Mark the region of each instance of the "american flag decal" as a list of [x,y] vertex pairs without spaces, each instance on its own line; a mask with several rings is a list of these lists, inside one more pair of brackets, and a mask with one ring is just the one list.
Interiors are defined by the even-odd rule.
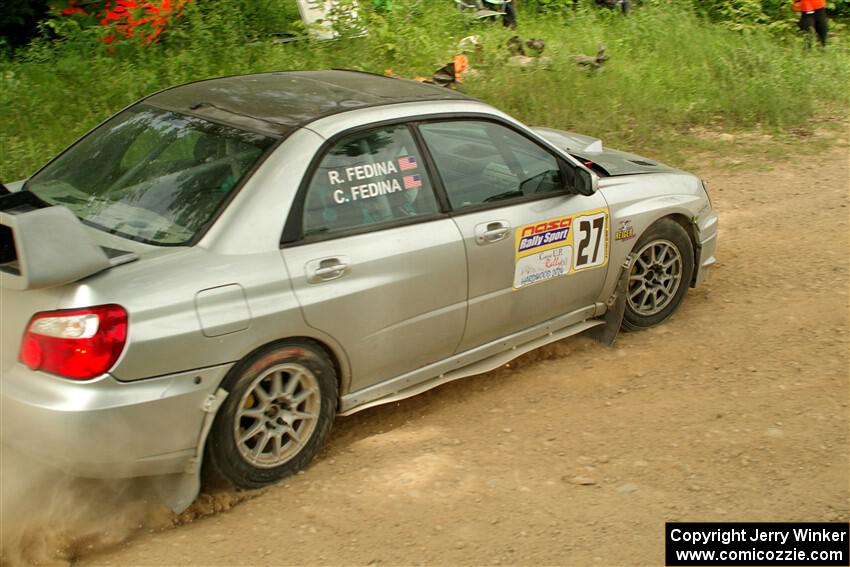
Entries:
[[399,167],[401,171],[405,171],[418,168],[418,166],[416,158],[412,156],[406,156],[398,159]]
[[422,184],[420,175],[410,175],[408,176],[404,176],[403,180],[403,184],[405,189],[412,189],[421,187]]

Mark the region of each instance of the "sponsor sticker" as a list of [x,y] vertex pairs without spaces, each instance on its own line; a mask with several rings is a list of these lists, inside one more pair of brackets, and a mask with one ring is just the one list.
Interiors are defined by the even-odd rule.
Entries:
[[596,209],[567,216],[555,218],[517,228],[515,235],[515,271],[513,287],[517,289],[530,285],[590,268],[604,266],[608,258],[608,209]]
[[615,240],[620,241],[626,241],[632,239],[636,237],[636,233],[634,228],[631,223],[632,223],[631,219],[625,219],[620,221],[619,221],[617,230],[615,232],[614,236]]

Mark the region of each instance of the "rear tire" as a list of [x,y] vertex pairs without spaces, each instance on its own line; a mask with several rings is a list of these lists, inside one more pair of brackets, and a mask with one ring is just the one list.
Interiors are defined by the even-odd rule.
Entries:
[[305,468],[323,446],[330,432],[337,406],[337,383],[335,369],[326,353],[318,345],[305,341],[292,341],[266,346],[232,368],[220,386],[230,393],[218,411],[206,444],[204,471],[206,480],[213,485],[253,489],[272,484]]
[[671,316],[680,305],[689,286],[694,267],[694,256],[692,242],[683,227],[671,219],[664,218],[651,225],[642,235],[634,247],[636,258],[630,270],[623,326],[630,330],[645,329],[661,323]]

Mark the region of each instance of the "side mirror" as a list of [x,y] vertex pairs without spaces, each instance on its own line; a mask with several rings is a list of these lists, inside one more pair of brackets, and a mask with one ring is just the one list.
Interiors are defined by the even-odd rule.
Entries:
[[585,168],[577,167],[575,170],[575,188],[578,193],[585,196],[593,195],[598,189],[598,177]]

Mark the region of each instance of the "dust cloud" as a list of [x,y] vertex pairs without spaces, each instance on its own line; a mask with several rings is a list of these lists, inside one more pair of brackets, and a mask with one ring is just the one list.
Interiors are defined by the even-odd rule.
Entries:
[[139,530],[163,528],[171,524],[173,514],[161,504],[151,481],[142,479],[118,480],[90,480],[71,477],[58,470],[48,468],[0,442],[0,567],[15,567],[25,565],[69,565],[83,555],[118,544]]
[[68,566],[80,559],[117,546],[141,531],[156,532],[191,523],[199,519],[229,510],[241,502],[262,494],[263,490],[247,491],[220,490],[200,494],[188,509],[177,515],[164,505],[162,495],[167,486],[156,478],[110,479],[84,479],[74,477],[35,461],[10,447],[0,439],[0,567],[45,566]]

